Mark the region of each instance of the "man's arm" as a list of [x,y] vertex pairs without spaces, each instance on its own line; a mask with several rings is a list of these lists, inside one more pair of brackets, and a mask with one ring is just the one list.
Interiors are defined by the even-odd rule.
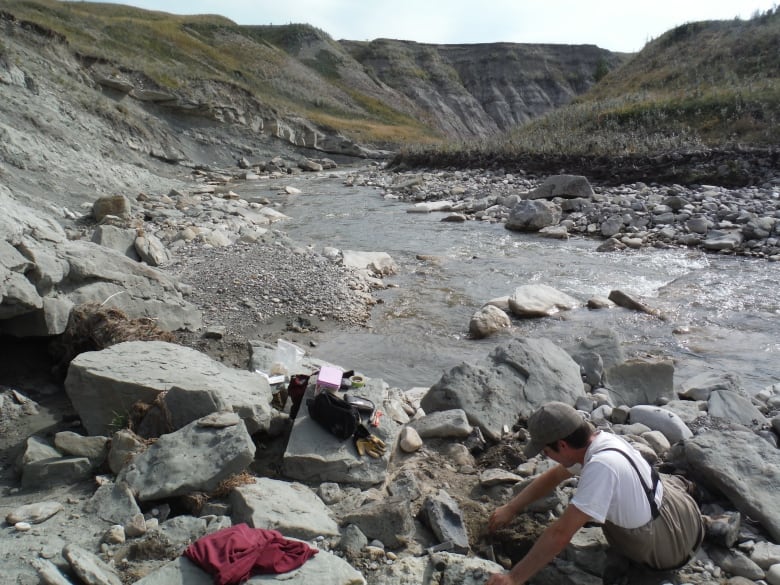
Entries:
[[545,566],[564,549],[574,535],[591,518],[573,505],[569,505],[562,516],[552,524],[548,526],[531,549],[521,561],[516,564],[508,574],[493,574],[488,581],[486,585],[520,585],[526,582]]
[[510,502],[496,509],[490,517],[488,523],[488,529],[492,532],[507,525],[515,516],[521,512],[531,503],[547,495],[563,481],[573,476],[563,465],[557,465],[538,476],[524,489],[515,496]]

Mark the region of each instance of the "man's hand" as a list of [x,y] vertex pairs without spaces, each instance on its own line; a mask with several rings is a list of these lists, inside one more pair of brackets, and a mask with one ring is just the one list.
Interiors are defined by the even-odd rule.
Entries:
[[486,583],[486,585],[521,585],[514,582],[509,574],[497,573],[493,573],[490,577]]
[[499,529],[504,527],[510,523],[516,515],[509,505],[505,505],[497,508],[491,515],[488,522],[488,529],[490,532],[494,532]]

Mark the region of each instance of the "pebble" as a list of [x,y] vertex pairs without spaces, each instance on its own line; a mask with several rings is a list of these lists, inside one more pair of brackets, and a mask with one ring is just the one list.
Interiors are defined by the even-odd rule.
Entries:
[[30,523],[21,521],[20,522],[16,522],[14,525],[15,530],[19,532],[25,532],[30,530],[32,526]]

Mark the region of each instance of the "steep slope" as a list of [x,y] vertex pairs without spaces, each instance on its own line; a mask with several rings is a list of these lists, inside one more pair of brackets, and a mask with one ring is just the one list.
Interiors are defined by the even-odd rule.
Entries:
[[774,9],[748,20],[712,21],[689,23],[675,28],[649,43],[623,66],[611,72],[591,90],[575,99],[571,106],[551,113],[513,134],[512,141],[526,146],[539,145],[541,136],[549,137],[545,149],[620,154],[718,146],[777,146],[780,126],[780,9]]
[[560,45],[499,43],[466,45],[430,45],[384,39],[369,42],[340,41],[354,57],[371,71],[374,76],[407,96],[418,105],[426,118],[430,118],[448,135],[462,137],[486,137],[524,122],[567,103],[593,86],[601,70],[618,67],[626,57],[591,45]]
[[222,122],[241,124],[304,145],[334,152],[360,153],[354,142],[393,148],[400,144],[485,137],[558,106],[592,86],[600,71],[616,66],[624,57],[593,47],[500,44],[488,45],[440,46],[385,40],[363,43],[334,40],[326,33],[308,25],[268,26],[240,26],[219,16],[180,16],[112,4],[42,0],[7,0],[2,7],[5,22],[39,31],[44,37],[63,43],[78,58],[92,80],[113,91],[126,91],[168,108]]

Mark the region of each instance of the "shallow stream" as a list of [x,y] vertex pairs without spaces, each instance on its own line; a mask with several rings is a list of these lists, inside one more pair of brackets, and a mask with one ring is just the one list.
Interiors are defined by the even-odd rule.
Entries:
[[[388,252],[399,266],[399,273],[384,280],[394,287],[375,293],[382,302],[373,309],[370,329],[335,333],[319,343],[314,355],[405,389],[435,383],[444,372],[463,361],[477,361],[510,336],[545,336],[562,345],[584,337],[593,329],[612,328],[620,334],[629,355],[670,357],[675,360],[675,385],[704,370],[737,373],[746,391],[753,393],[780,380],[780,264],[683,249],[595,252],[602,240],[574,238],[564,242],[506,230],[503,225],[474,221],[462,223],[441,222],[443,215],[407,213],[410,204],[383,198],[383,191],[373,187],[345,187],[343,170],[326,177],[305,175],[283,180],[249,182],[238,192],[245,198],[267,197],[292,219],[277,225],[295,240],[320,250],[325,246],[355,250]],[[580,300],[584,307],[550,318],[517,320],[509,332],[478,341],[468,338],[469,319],[488,299],[511,294],[518,285],[543,282]],[[613,288],[641,296],[669,317],[665,320],[624,309],[589,310],[583,305],[591,296],[607,296]],[[293,185],[303,192],[295,195],[280,193],[285,185]],[[420,261],[418,254],[436,257]]]

